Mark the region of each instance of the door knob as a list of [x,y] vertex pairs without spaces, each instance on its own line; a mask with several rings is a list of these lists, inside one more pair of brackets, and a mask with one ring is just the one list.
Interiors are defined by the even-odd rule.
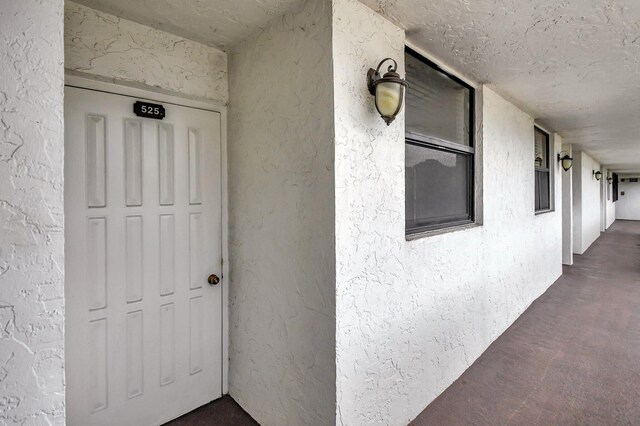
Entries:
[[216,285],[220,282],[220,278],[217,275],[213,274],[208,277],[208,283],[212,285]]

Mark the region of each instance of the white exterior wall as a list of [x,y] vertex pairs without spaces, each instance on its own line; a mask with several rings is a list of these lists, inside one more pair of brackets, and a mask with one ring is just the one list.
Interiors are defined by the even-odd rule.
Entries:
[[[633,183],[629,182],[627,177],[625,177],[625,182],[619,182],[619,189],[620,193],[618,202],[615,203],[616,207],[616,218],[623,220],[640,220],[640,183]],[[621,195],[623,191],[625,194]]]
[[213,101],[223,105],[228,102],[227,61],[226,53],[214,48],[145,26],[68,1],[65,1],[65,69],[71,74],[124,84],[192,98]]
[[[404,32],[354,0],[334,0],[333,39],[335,91],[336,183],[336,313],[337,423],[341,425],[379,424],[405,425],[447,387],[539,296],[562,274],[561,179],[555,178],[556,212],[535,216],[534,211],[533,118],[489,90],[484,92],[484,226],[406,242],[404,227],[404,116],[400,116],[388,128],[377,114],[365,84],[365,71],[387,56],[397,59],[403,76]],[[554,161],[556,178],[561,171],[558,163]],[[552,159],[560,149],[558,142],[554,147]]]
[[613,202],[613,191],[612,184],[606,181],[607,176],[611,175],[612,171],[608,169],[603,170],[604,188],[604,192],[605,214],[605,229],[607,229],[612,225],[616,218],[616,203]]
[[606,227],[607,229],[615,222],[616,218],[616,204],[612,200],[608,200],[606,206],[607,216]]
[[581,254],[587,250],[600,235],[601,229],[601,182],[594,177],[592,171],[600,171],[601,167],[599,163],[583,152],[581,153],[582,159],[582,210],[582,243]]
[[310,0],[299,9],[274,20],[266,28],[235,47],[230,59],[229,151],[230,215],[230,356],[229,389],[231,395],[262,425],[327,425],[335,422],[335,317],[334,168],[331,62],[331,1]]
[[574,157],[574,227],[574,253],[579,254],[583,254],[593,243],[600,236],[601,226],[601,181],[597,181],[593,175],[593,171],[601,170],[600,164],[583,152],[575,152]]
[[[563,245],[562,262],[566,265],[573,265],[573,178],[573,167],[566,171],[560,167],[562,178],[562,211]],[[562,150],[572,156],[573,154],[571,144],[562,144]],[[555,138],[559,138],[558,134]]]
[[0,0],[0,120],[1,139],[0,146],[0,309],[0,424],[23,424],[27,425],[64,424],[64,300],[63,161],[63,0]]
[[582,178],[583,174],[582,169],[582,157],[581,153],[575,149],[573,151],[573,165],[572,169],[573,173],[572,180],[573,206],[573,254],[581,254],[582,242],[582,184],[583,186]]

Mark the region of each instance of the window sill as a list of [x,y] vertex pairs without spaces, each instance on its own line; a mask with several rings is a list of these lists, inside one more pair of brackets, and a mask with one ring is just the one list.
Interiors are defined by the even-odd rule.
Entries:
[[449,227],[431,230],[427,230],[406,235],[405,236],[405,241],[412,241],[424,238],[455,232],[476,228],[483,226],[479,223],[473,222],[471,223],[466,223],[461,225],[457,225]]
[[535,211],[535,214],[536,216],[545,214],[554,212],[556,210],[554,209],[549,209],[545,210]]

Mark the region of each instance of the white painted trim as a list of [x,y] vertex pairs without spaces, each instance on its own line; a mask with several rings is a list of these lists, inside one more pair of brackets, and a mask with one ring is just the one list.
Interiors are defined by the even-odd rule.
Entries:
[[[555,137],[556,133],[541,125],[536,121],[534,119],[534,129],[532,142],[535,147],[535,127],[549,136],[548,147],[550,180],[549,185],[550,208],[545,210],[536,211],[534,206],[534,216],[540,216],[549,213],[553,213],[558,211],[556,203],[556,190],[555,190],[559,164],[557,157],[560,151],[556,151],[556,139]],[[535,185],[535,179],[534,181],[534,187]]]
[[427,50],[415,44],[409,40],[405,38],[405,45],[415,51],[440,67],[441,69],[454,76],[471,86],[476,90],[480,88],[482,84],[478,82],[466,75],[460,72],[449,66],[443,61],[438,57]]
[[607,220],[606,216],[607,210],[607,179],[607,169],[601,165],[600,167],[600,171],[602,174],[600,181],[600,207],[601,215],[600,220],[601,224],[600,229],[601,232],[605,232],[607,228],[606,225]]
[[225,106],[212,101],[208,101],[192,99],[139,88],[132,87],[115,83],[101,81],[69,74],[65,74],[65,86],[75,87],[132,97],[157,101],[186,107],[195,108],[221,113],[227,110]]
[[536,120],[534,120],[534,127],[536,127],[546,133],[550,135],[550,137],[554,135],[556,132],[552,129],[542,124]]
[[221,282],[222,288],[222,373],[222,395],[228,394],[229,344],[229,317],[228,313],[229,299],[229,292],[228,288],[229,278],[228,221],[228,186],[227,125],[227,108],[217,103],[197,100],[132,87],[65,74],[65,86],[74,87],[159,102],[172,104],[180,106],[205,110],[219,113],[221,122],[220,148],[221,160],[221,195],[222,257],[223,261]]
[[222,231],[222,257],[223,261],[222,270],[223,275],[221,280],[222,290],[222,395],[228,394],[229,349],[229,288],[230,278],[229,270],[230,260],[229,262],[228,237],[229,226],[228,215],[228,156],[227,133],[227,111],[225,107],[220,110],[221,118],[221,199],[222,204],[221,209]]

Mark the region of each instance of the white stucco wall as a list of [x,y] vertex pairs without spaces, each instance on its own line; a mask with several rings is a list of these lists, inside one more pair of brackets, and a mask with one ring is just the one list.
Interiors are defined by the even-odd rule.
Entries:
[[226,53],[214,48],[71,2],[65,1],[65,68],[73,74],[145,88],[150,88],[164,92],[226,104],[228,100],[227,59]]
[[579,254],[583,254],[593,243],[600,236],[601,226],[601,190],[600,186],[601,182],[596,180],[593,175],[593,171],[601,170],[601,165],[584,152],[574,152],[574,185],[573,189],[574,197],[574,253]]
[[[556,211],[536,216],[534,210],[533,119],[490,90],[484,92],[484,226],[407,242],[404,230],[404,119],[401,115],[389,128],[377,115],[365,84],[365,71],[387,56],[397,58],[403,75],[404,32],[354,0],[335,0],[333,24],[336,138],[336,313],[337,423],[343,425],[378,424],[404,425],[456,379],[519,315],[559,277],[562,271],[561,179],[555,179]],[[552,159],[561,146],[556,143]],[[560,170],[554,161],[556,177]]]
[[616,218],[616,203],[615,203],[611,200],[607,200],[606,207],[607,214],[606,227],[607,229],[615,222]]
[[231,395],[262,425],[329,425],[335,421],[335,319],[334,172],[331,60],[331,2],[323,0],[308,0],[303,7],[274,20],[263,30],[236,46],[230,56],[229,156],[230,210],[230,356],[229,389]]
[[600,183],[600,207],[601,211],[600,220],[600,231],[603,232],[608,228],[608,222],[611,220],[608,216],[608,211],[607,188],[608,185],[607,178],[609,171],[605,166],[601,166],[601,170],[602,176]]
[[[628,177],[625,177],[625,182],[619,182],[619,199],[615,204],[615,213],[617,219],[628,220],[640,220],[640,183],[632,183],[628,181]],[[621,195],[623,191],[625,195]]]
[[616,218],[616,203],[613,202],[613,193],[612,184],[605,179],[613,173],[610,169],[604,169],[603,174],[604,195],[605,217],[605,229],[607,229],[612,225]]
[[0,178],[0,302],[0,424],[23,424],[27,425],[64,424],[64,327],[63,136],[63,0],[0,0]]
[[572,180],[573,206],[573,254],[581,254],[583,232],[582,234],[582,188],[583,184],[582,179],[582,157],[581,152],[573,148],[573,165],[572,169],[573,173]]
[[[562,262],[566,265],[573,265],[573,176],[573,167],[566,171],[560,167],[559,169],[562,176],[562,219],[563,239]],[[573,154],[572,145],[568,144],[562,144],[562,150],[572,156]],[[556,134],[556,138],[560,137]]]

